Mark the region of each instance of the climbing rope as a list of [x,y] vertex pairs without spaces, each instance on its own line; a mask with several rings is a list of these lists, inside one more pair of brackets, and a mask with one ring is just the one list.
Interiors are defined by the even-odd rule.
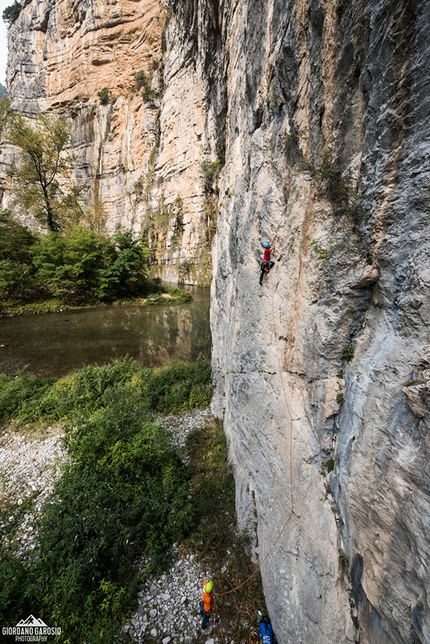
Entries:
[[[234,588],[222,593],[213,593],[218,597],[223,597],[236,591],[245,585],[257,574],[273,551],[282,534],[290,521],[293,515],[295,515],[294,506],[293,479],[293,420],[298,420],[298,418],[293,418],[290,405],[287,397],[279,351],[277,351],[278,366],[278,370],[280,378],[285,402],[289,417],[289,422],[290,428],[289,435],[290,457],[289,461],[290,479],[290,494],[291,508],[286,520],[271,547],[261,562],[251,575],[243,582]],[[274,309],[274,294],[272,281],[270,281],[271,286],[272,324],[274,336],[274,341],[276,346],[277,339]],[[299,520],[301,515],[296,515]]]

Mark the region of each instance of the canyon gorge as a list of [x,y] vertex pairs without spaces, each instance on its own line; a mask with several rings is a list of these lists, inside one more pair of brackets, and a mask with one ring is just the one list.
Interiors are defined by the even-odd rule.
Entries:
[[[148,237],[154,273],[166,280],[211,285],[212,368],[215,387],[212,410],[224,422],[235,479],[239,528],[250,535],[254,560],[260,564],[267,606],[279,644],[430,644],[430,351],[429,346],[430,228],[430,10],[426,0],[171,0],[166,5],[154,0],[29,0],[9,28],[8,91],[13,107],[31,118],[39,109],[63,114],[71,124],[76,179],[87,182],[91,199],[101,205],[109,232],[122,225]],[[263,242],[273,239],[275,265],[260,285],[258,281]],[[8,204],[6,168],[13,153],[5,148],[0,159],[2,204]]]

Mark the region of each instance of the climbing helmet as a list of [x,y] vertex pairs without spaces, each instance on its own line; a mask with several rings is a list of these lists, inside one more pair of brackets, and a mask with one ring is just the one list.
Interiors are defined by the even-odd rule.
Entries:
[[264,244],[263,242],[263,247],[266,248],[270,248],[270,242],[265,242]]
[[204,587],[204,591],[209,594],[210,593],[212,592],[213,587],[213,583],[214,582],[210,581],[206,583]]

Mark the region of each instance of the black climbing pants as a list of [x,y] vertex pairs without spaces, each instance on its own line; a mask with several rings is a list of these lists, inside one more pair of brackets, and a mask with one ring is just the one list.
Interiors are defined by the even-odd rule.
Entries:
[[260,263],[262,264],[261,265],[260,284],[262,284],[263,278],[265,273],[269,273],[270,269],[274,266],[275,262],[273,261],[264,261]]

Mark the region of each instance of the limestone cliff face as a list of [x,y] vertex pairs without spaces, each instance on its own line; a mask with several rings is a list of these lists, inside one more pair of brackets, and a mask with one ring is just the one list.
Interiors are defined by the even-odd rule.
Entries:
[[[64,4],[32,0],[10,31],[14,41],[9,68],[9,89],[16,104],[29,113],[39,106],[70,111],[81,171],[107,206],[109,227],[119,222],[146,227],[163,276],[196,278],[193,266],[208,260],[217,190],[202,173],[201,160],[226,162],[220,174],[217,229],[213,245],[212,317],[215,412],[224,418],[237,484],[239,525],[254,537],[256,558],[263,561],[262,576],[270,614],[280,644],[402,644],[430,643],[429,532],[430,500],[429,465],[430,396],[429,307],[429,239],[430,15],[426,0],[240,0],[230,3],[207,0],[171,0],[170,22],[161,37],[164,18],[156,2]],[[261,242],[275,237],[275,265],[261,287],[258,282]],[[133,85],[134,73],[142,69],[153,76],[151,99],[142,101]],[[104,107],[99,104],[96,93],[105,86],[118,98]],[[157,69],[149,61],[164,59]]]
[[[202,170],[202,161],[212,162],[215,157],[215,145],[210,126],[211,111],[206,99],[207,89],[193,59],[185,54],[175,20],[170,23],[166,7],[161,2],[150,0],[115,0],[107,3],[95,0],[78,3],[72,0],[34,0],[22,10],[9,32],[8,86],[14,107],[30,116],[40,109],[60,112],[69,118],[72,126],[72,148],[76,158],[76,176],[90,186],[90,199],[101,205],[108,230],[113,231],[117,225],[127,226],[148,235],[153,254],[155,273],[167,279],[194,283],[207,281],[210,274],[210,247],[215,212],[207,210],[207,191]],[[99,98],[100,90],[108,91],[103,105]]]
[[[429,15],[428,3],[380,0],[343,2],[311,0],[241,0],[220,4],[217,19],[225,68],[218,71],[226,90],[226,164],[222,175],[217,232],[214,244],[212,298],[213,364],[217,387],[213,408],[225,421],[237,483],[237,503],[241,526],[255,535],[257,556],[261,562],[284,527],[276,546],[261,569],[272,620],[280,643],[430,643],[429,508],[429,320],[429,84]],[[261,243],[276,236],[275,266],[261,288],[258,282]],[[215,12],[215,3],[198,2],[209,11]],[[200,29],[202,56],[208,50]],[[214,22],[208,19],[206,27],[210,37]]]

